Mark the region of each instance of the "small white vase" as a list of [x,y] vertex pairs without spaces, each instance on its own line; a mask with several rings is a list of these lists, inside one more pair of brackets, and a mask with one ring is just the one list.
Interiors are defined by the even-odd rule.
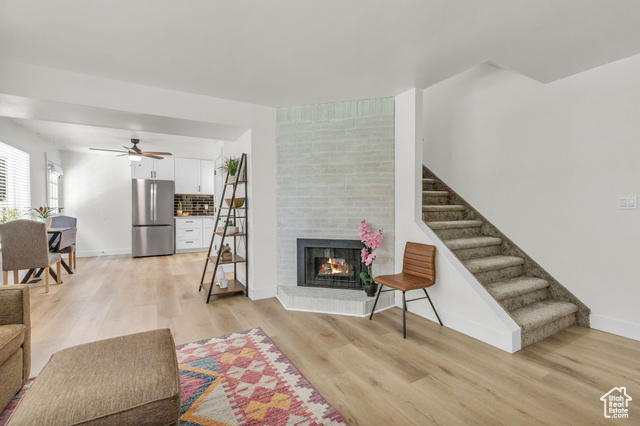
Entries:
[[39,217],[35,219],[39,222],[45,223],[47,229],[50,229],[51,227],[52,219],[51,217],[45,218],[41,218]]

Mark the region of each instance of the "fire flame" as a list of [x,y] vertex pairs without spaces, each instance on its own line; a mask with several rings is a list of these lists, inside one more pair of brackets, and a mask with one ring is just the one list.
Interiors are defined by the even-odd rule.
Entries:
[[345,274],[350,272],[347,264],[344,259],[335,259],[329,258],[326,263],[322,264],[319,269],[319,273],[327,275],[332,274]]

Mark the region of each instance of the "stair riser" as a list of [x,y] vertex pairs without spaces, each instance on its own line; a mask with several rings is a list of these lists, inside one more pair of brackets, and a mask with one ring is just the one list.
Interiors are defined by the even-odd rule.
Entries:
[[424,194],[423,197],[423,205],[445,205],[449,204],[449,196],[447,195],[428,195]]
[[436,212],[430,211],[428,212],[423,212],[422,218],[424,222],[435,221],[445,221],[464,220],[464,211],[448,211]]
[[549,290],[546,288],[527,293],[522,295],[500,301],[502,305],[507,311],[511,311],[533,303],[535,303],[547,299],[549,296]]
[[550,336],[563,329],[573,326],[576,323],[575,314],[571,314],[549,323],[548,323],[541,327],[521,333],[521,346],[524,347]]
[[481,227],[469,227],[465,228],[456,228],[435,230],[434,232],[438,235],[440,239],[446,240],[448,239],[465,238],[479,236],[480,234]]
[[484,272],[475,273],[474,275],[481,283],[486,284],[496,281],[501,280],[512,278],[519,276],[523,274],[523,265],[513,266],[504,268],[491,270]]
[[423,190],[427,191],[436,190],[437,190],[437,183],[435,182],[424,182],[423,180]]
[[495,245],[493,246],[479,247],[473,248],[454,250],[454,254],[461,260],[467,260],[498,255],[501,253],[501,245]]

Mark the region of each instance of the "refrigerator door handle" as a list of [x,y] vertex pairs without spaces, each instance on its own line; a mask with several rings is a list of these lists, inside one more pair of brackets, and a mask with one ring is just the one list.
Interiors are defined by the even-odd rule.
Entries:
[[155,211],[156,205],[155,188],[155,184],[151,182],[150,187],[150,214],[152,222],[155,223]]

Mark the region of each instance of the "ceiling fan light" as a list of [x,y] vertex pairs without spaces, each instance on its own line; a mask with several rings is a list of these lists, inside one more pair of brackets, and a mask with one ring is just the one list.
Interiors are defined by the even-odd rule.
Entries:
[[129,155],[130,162],[131,161],[141,161],[142,159],[142,157],[138,155]]

